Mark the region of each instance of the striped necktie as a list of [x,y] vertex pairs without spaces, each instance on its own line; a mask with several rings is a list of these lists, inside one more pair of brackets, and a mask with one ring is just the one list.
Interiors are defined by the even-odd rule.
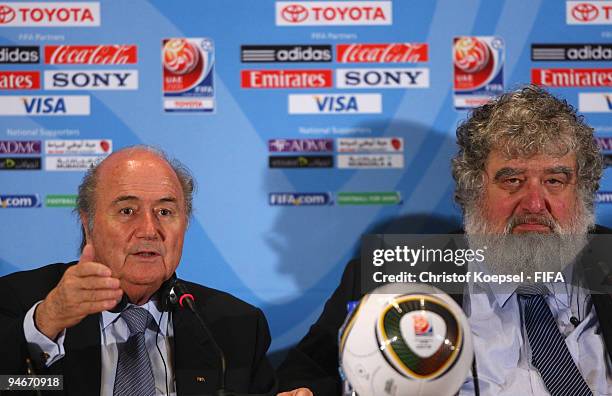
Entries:
[[532,356],[532,363],[538,370],[551,396],[592,396],[590,389],[582,377],[571,356],[562,335],[544,298],[548,294],[548,290],[544,285],[521,285],[517,290],[517,294],[524,309],[524,321]]
[[123,344],[118,344],[119,353],[113,394],[117,396],[155,396],[155,383],[150,360],[146,349],[145,340],[145,331],[149,322],[152,318],[147,309],[132,307],[125,310],[121,313],[121,317],[126,323],[130,332],[128,340]]

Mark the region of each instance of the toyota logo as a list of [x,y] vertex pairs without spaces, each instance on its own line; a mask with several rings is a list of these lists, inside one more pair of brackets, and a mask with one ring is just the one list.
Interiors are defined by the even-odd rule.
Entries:
[[587,22],[592,21],[597,18],[599,14],[599,10],[593,4],[587,3],[581,3],[574,6],[572,10],[572,16],[577,20],[583,22]]
[[308,10],[304,6],[297,4],[293,4],[285,7],[281,10],[281,15],[284,20],[291,23],[296,23],[303,22],[308,16]]
[[9,23],[14,19],[16,14],[15,13],[14,9],[8,6],[4,5],[0,5],[0,24],[4,24]]

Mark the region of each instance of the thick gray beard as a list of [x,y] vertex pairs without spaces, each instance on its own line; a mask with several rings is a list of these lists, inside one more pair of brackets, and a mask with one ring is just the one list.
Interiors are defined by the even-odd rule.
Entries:
[[485,255],[485,268],[493,274],[518,274],[522,272],[533,277],[534,271],[562,271],[573,263],[587,243],[587,233],[594,225],[594,214],[583,205],[578,209],[576,214],[568,226],[564,228],[554,221],[553,232],[546,234],[539,233],[511,234],[511,224],[508,224],[502,233],[493,233],[483,214],[484,208],[472,204],[470,210],[466,210],[464,225],[470,247],[476,249],[486,246]]

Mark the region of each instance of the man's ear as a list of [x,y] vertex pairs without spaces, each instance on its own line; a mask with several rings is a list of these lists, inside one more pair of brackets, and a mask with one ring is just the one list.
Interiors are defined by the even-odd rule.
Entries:
[[80,221],[81,219],[82,230],[84,234],[85,242],[87,243],[91,243],[91,237],[89,228],[88,223],[89,225],[89,217],[85,212],[81,211],[79,213]]

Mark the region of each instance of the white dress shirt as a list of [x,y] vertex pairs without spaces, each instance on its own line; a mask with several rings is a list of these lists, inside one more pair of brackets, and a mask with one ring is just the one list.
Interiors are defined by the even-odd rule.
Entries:
[[[525,328],[521,320],[522,312],[516,293],[503,290],[496,284],[490,284],[482,288],[474,285],[464,297],[464,309],[467,313],[472,332],[481,396],[549,395],[539,372],[531,363],[531,353]],[[546,297],[546,301],[564,338],[569,351],[581,374],[594,396],[612,396],[612,365],[606,351],[597,316],[589,295],[585,289],[566,283],[547,283],[550,294]],[[474,385],[471,373],[458,394],[462,396],[474,394]],[[579,318],[580,322],[576,327],[569,321],[572,316]]]
[[[151,314],[155,321],[145,332],[145,342],[151,363],[157,395],[176,395],[175,377],[172,362],[173,329],[172,322],[168,312],[159,312],[154,301],[150,301],[140,307],[146,309]],[[100,315],[101,355],[101,396],[112,396],[118,358],[118,351],[117,344],[126,342],[129,336],[129,329],[119,313],[105,311]],[[24,321],[24,333],[30,349],[31,357],[40,356],[42,352],[48,356],[44,363],[48,367],[65,356],[64,346],[65,330],[61,332],[56,341],[51,340],[43,334],[35,327],[33,316],[39,301],[26,314]]]

